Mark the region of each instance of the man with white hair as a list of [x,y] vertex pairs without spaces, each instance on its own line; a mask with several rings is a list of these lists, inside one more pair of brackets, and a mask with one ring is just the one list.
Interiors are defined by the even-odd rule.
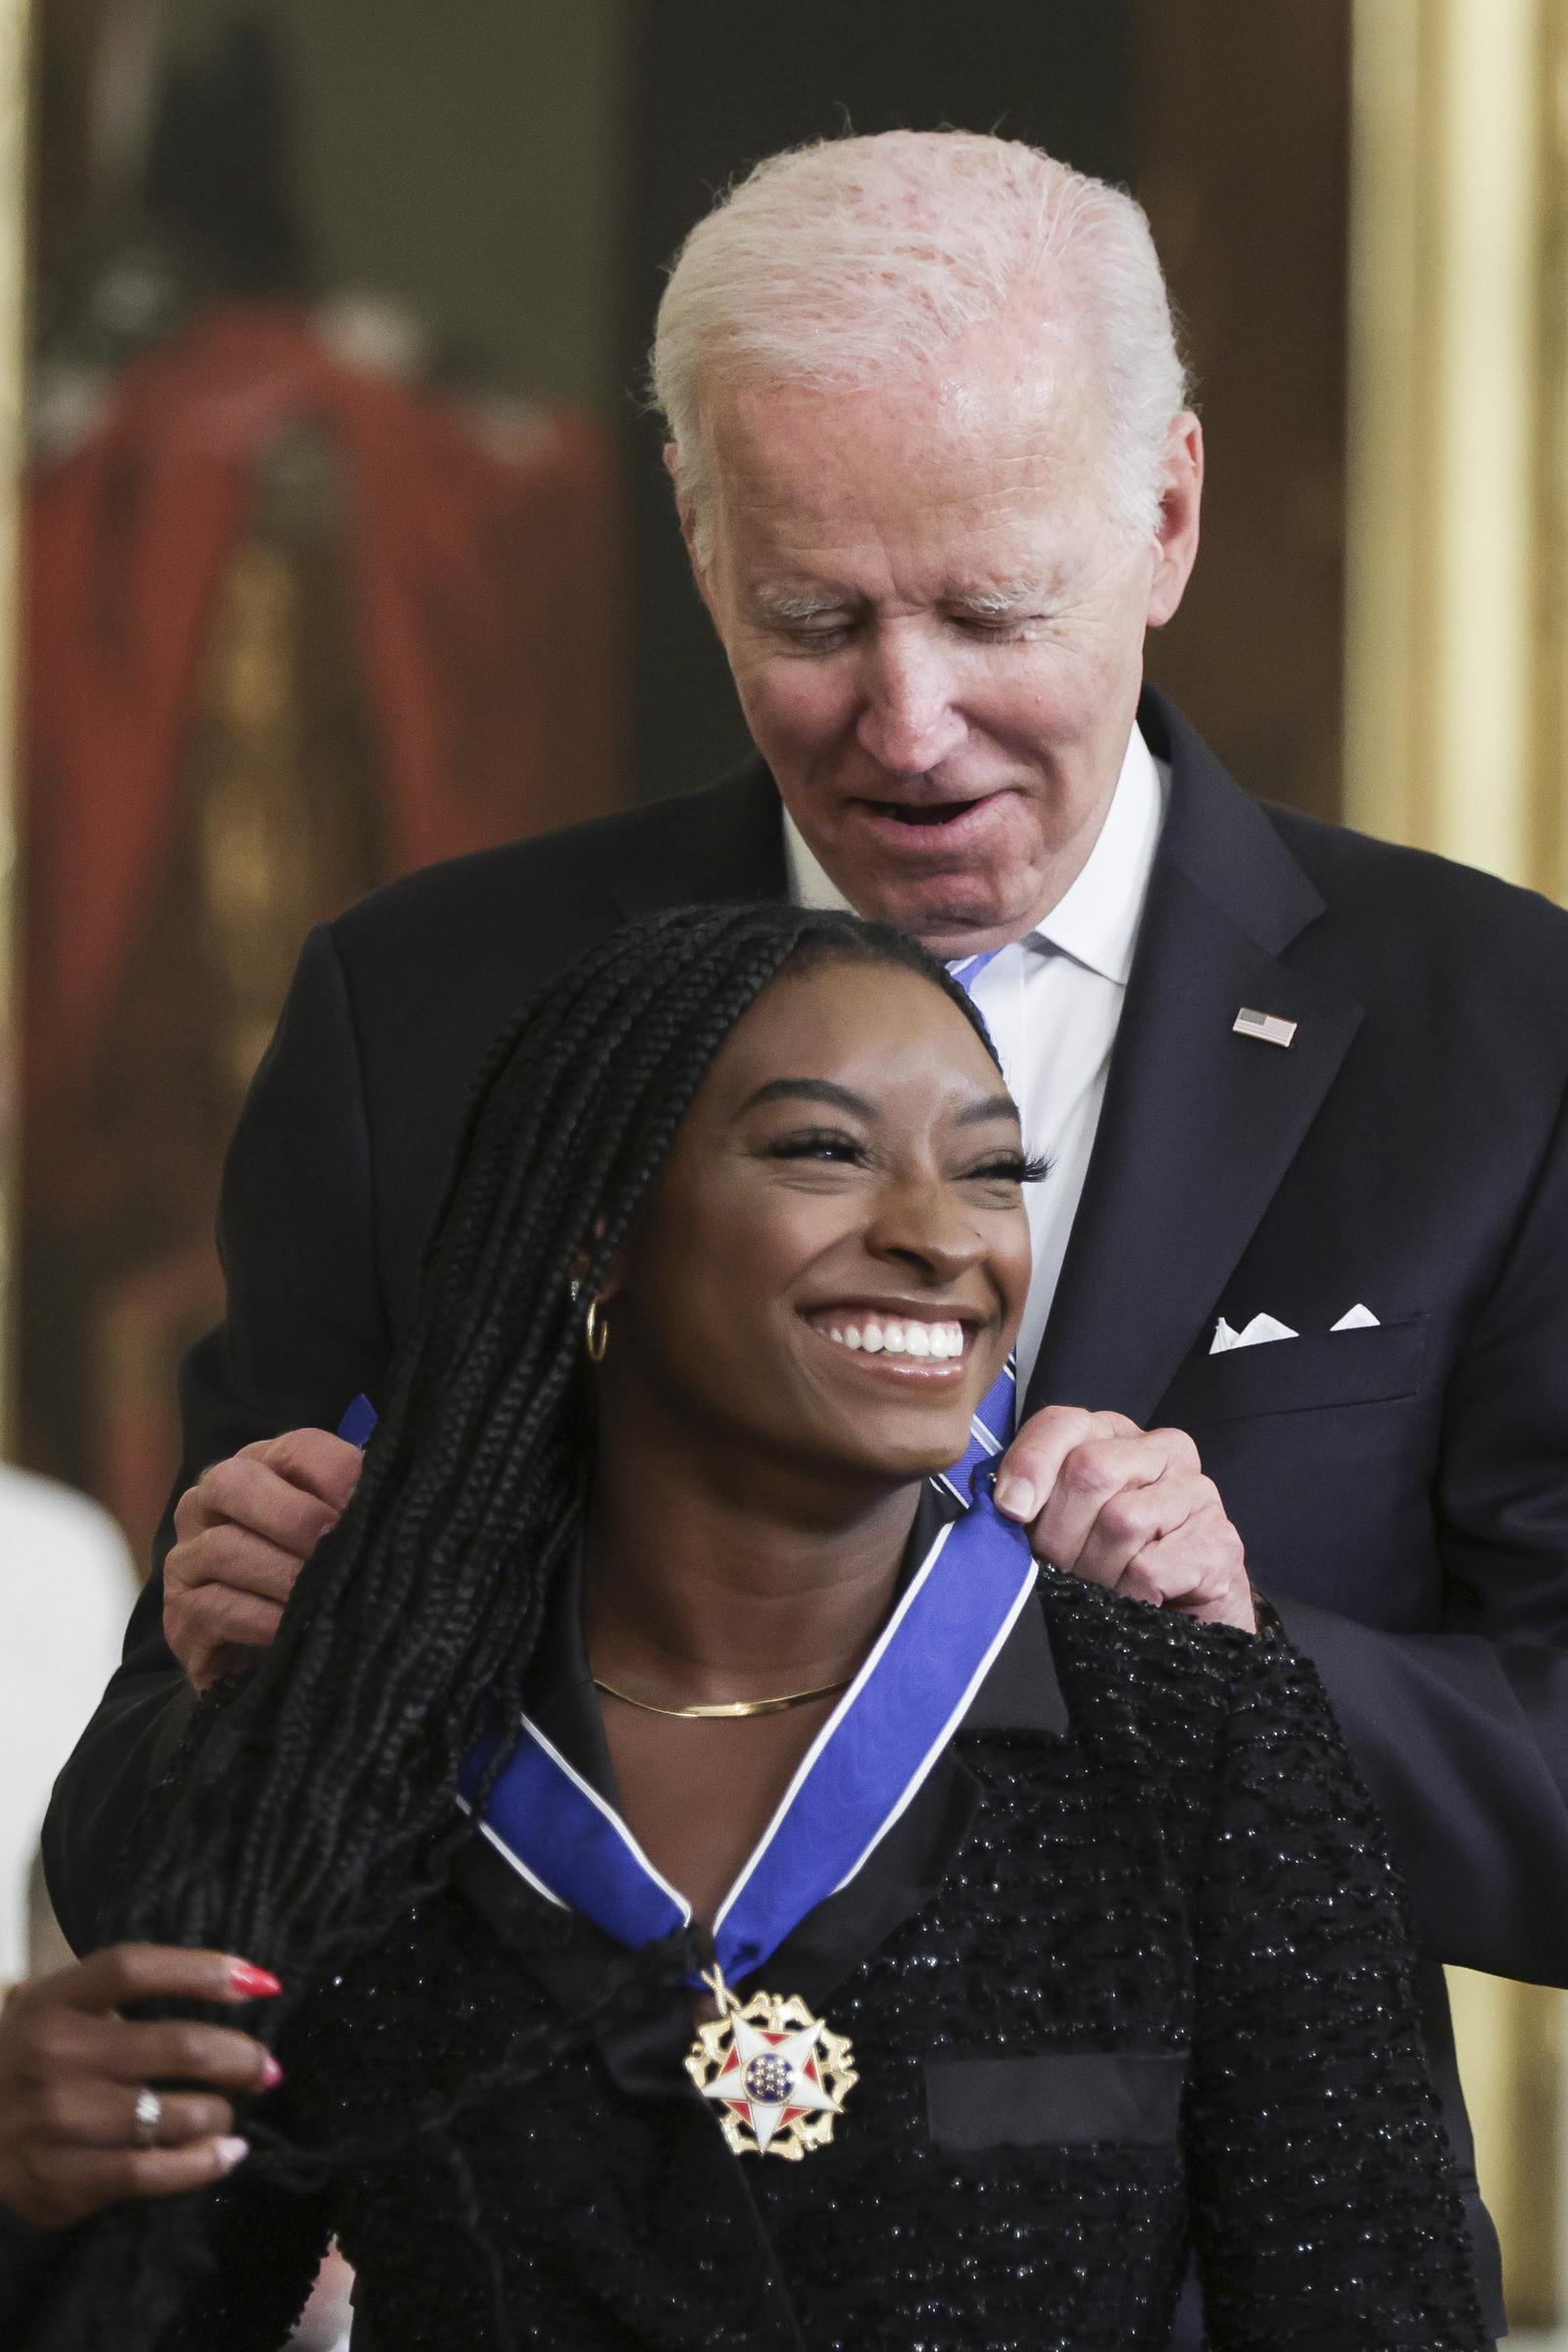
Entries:
[[[1144,633],[1175,612],[1197,553],[1202,458],[1148,225],[1132,200],[1017,143],[948,131],[834,141],[762,164],[692,232],[663,297],[653,368],[681,524],[760,756],[718,788],[416,875],[314,934],[233,1144],[220,1220],[231,1310],[185,1369],[187,1451],[172,1549],[133,1623],[124,1665],[60,1786],[48,1846],[56,1907],[83,1943],[113,1856],[203,1683],[270,1636],[298,1564],[352,1492],[358,1456],[330,1432],[357,1391],[375,1397],[413,1310],[419,1258],[476,1058],[514,1004],[623,915],[661,905],[790,893],[906,925],[966,972],[1051,1177],[1031,1200],[1036,1273],[1018,1354],[1024,1417],[997,1490],[1046,1559],[1142,1598],[1291,1637],[1316,1659],[1405,1869],[1461,2171],[1469,2157],[1437,1962],[1568,1981],[1568,918],[1520,891],[1249,800],[1141,674]],[[1495,2262],[1469,2180],[1483,2282],[1496,2325]]]

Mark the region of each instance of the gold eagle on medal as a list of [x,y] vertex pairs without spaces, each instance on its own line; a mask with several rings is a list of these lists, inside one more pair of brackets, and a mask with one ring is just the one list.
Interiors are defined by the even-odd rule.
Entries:
[[727,2145],[738,2155],[775,2155],[794,2162],[832,2139],[835,2121],[858,2079],[849,2040],[833,2033],[799,1997],[757,1992],[742,2006],[716,1969],[705,1977],[718,2002],[719,2016],[701,2025],[685,2065],[702,2095],[715,2104]]

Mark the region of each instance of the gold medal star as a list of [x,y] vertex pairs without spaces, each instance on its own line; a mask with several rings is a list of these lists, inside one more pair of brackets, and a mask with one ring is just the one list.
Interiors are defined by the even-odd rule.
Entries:
[[849,2042],[833,2034],[797,1999],[758,1993],[742,2008],[735,2003],[721,2017],[703,2026],[686,2064],[704,2096],[718,2105],[725,2137],[735,2153],[774,2154],[795,2160],[831,2138],[835,2119],[856,2079]]
[[705,2087],[704,2095],[727,2105],[750,2125],[759,2153],[764,2153],[782,2123],[808,2112],[837,2112],[837,2102],[823,2087],[816,2062],[820,2029],[816,2022],[793,2034],[767,2033],[738,2018],[734,2022],[732,2047],[723,2070]]

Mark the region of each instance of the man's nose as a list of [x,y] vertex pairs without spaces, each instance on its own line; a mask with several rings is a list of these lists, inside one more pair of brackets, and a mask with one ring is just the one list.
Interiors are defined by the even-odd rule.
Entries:
[[884,630],[866,651],[861,683],[862,703],[857,726],[858,741],[870,758],[889,774],[911,778],[928,772],[958,749],[966,729],[954,701],[954,681],[939,650]]

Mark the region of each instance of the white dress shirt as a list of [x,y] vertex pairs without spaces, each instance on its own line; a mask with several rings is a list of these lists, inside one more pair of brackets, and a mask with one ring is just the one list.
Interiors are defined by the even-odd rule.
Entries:
[[[1064,896],[1031,932],[1001,950],[977,976],[972,991],[997,1047],[1007,1082],[1020,1107],[1026,1150],[1050,1160],[1050,1175],[1026,1192],[1033,1250],[1033,1276],[1018,1342],[1020,1395],[1034,1366],[1085,1181],[1168,794],[1169,774],[1134,726],[1109,807],[1088,860]],[[793,900],[806,906],[847,908],[848,905],[785,812],[786,863]]]

